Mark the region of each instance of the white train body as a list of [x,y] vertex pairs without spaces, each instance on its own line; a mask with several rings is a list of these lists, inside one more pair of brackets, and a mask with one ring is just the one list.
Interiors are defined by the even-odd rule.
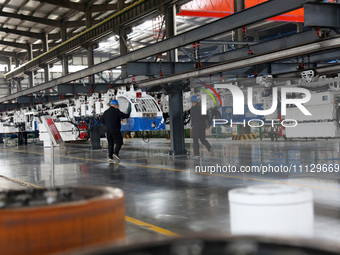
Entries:
[[64,141],[71,141],[88,139],[88,130],[95,125],[102,126],[101,117],[106,110],[110,107],[109,104],[112,99],[117,99],[120,104],[120,110],[125,111],[131,108],[130,118],[124,120],[122,127],[122,131],[133,131],[164,130],[165,126],[161,110],[156,101],[153,97],[141,91],[135,91],[132,86],[128,92],[124,87],[117,90],[110,89],[104,94],[94,93],[90,96],[79,96],[78,98],[59,100],[61,101],[47,103],[1,113],[0,118],[0,133],[35,132],[39,131],[40,135],[40,140],[49,141],[48,132],[40,120],[40,115],[48,115],[52,117]]

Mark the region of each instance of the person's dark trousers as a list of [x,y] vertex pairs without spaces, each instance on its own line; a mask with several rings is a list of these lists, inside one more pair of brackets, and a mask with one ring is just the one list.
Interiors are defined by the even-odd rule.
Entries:
[[210,143],[206,140],[205,129],[197,127],[193,127],[192,129],[193,137],[193,142],[194,154],[195,156],[199,156],[199,141],[197,140],[200,140],[202,144],[206,147],[209,152],[211,148],[211,147]]
[[119,152],[123,144],[123,138],[121,133],[120,130],[115,130],[115,131],[108,133],[107,134],[109,158],[112,159],[113,153],[119,156]]

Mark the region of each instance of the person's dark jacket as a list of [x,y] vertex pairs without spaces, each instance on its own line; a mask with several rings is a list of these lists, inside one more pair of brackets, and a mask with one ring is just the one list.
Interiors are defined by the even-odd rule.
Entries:
[[129,114],[126,114],[122,112],[118,109],[114,108],[115,107],[110,106],[110,108],[105,111],[103,115],[103,123],[105,124],[106,128],[106,130],[108,133],[122,129],[121,128],[121,119],[128,118],[129,118]]
[[201,105],[202,104],[198,103],[196,105],[191,107],[190,111],[191,121],[191,126],[193,127],[205,129],[206,127],[206,121],[207,117],[206,115],[202,115],[201,110]]

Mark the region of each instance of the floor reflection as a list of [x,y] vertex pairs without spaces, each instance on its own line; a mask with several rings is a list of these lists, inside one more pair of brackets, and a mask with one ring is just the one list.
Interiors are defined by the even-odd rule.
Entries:
[[[122,189],[126,196],[126,211],[129,216],[181,234],[197,232],[228,234],[230,230],[228,196],[228,190],[259,184],[276,183],[310,188],[313,192],[315,207],[315,233],[317,237],[335,240],[340,240],[340,174],[334,171],[318,172],[302,171],[265,173],[261,172],[234,172],[196,173],[197,167],[222,166],[233,166],[238,170],[243,166],[291,166],[304,166],[312,164],[339,165],[340,161],[340,140],[318,141],[282,141],[272,142],[267,140],[259,141],[233,141],[229,139],[209,140],[213,146],[215,152],[211,154],[202,147],[202,157],[197,160],[192,158],[192,144],[191,140],[186,140],[186,148],[189,155],[173,156],[168,155],[170,148],[170,140],[155,139],[146,144],[139,140],[130,139],[126,141],[121,151],[121,162],[113,164],[108,162],[107,150],[89,150],[89,146],[71,145],[55,149],[55,163],[54,182],[56,186],[77,185],[91,185],[114,186]],[[0,147],[0,173],[18,179],[41,186],[49,187],[51,183],[51,159],[50,150],[38,145],[29,145],[9,149],[4,147]]]

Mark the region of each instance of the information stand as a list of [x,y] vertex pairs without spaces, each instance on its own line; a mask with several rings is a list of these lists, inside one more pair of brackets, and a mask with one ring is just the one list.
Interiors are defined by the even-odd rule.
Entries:
[[41,119],[44,125],[47,130],[50,137],[51,143],[51,187],[54,187],[54,146],[55,146],[63,142],[63,140],[53,120],[50,116],[42,116]]

